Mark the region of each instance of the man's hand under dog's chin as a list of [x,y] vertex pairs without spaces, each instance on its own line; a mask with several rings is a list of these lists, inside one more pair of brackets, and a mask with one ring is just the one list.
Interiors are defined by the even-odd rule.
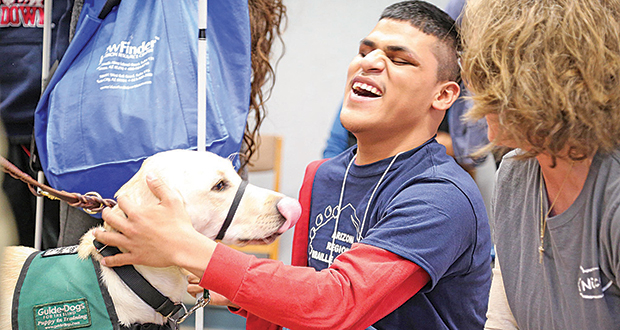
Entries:
[[[158,205],[141,206],[134,204],[130,199],[122,196],[118,197],[118,206],[122,212],[112,209],[105,209],[102,214],[103,220],[118,232],[95,230],[94,235],[97,240],[104,244],[117,247],[126,252],[104,258],[102,262],[104,266],[113,267],[131,264],[144,265],[154,267],[161,267],[178,266],[184,268],[200,278],[203,274],[217,245],[214,241],[202,235],[195,230],[186,212],[180,195],[165,185],[161,179],[147,174],[147,183],[152,192],[162,201]],[[126,219],[122,213],[127,214]]]

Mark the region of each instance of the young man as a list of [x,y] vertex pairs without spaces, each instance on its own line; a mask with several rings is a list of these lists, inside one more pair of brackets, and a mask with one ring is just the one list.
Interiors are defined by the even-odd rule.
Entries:
[[479,329],[483,327],[490,283],[490,234],[483,202],[474,182],[433,138],[445,112],[459,95],[457,54],[459,39],[453,20],[433,5],[420,1],[407,1],[389,6],[372,32],[360,42],[359,53],[350,64],[341,118],[343,125],[357,137],[358,145],[321,164],[312,180],[308,179],[300,194],[310,193],[312,202],[303,209],[310,216],[297,223],[292,264],[311,267],[285,266],[280,262],[245,255],[200,235],[191,227],[179,198],[156,178],[150,178],[149,185],[163,203],[154,209],[145,210],[121,198],[118,203],[130,218],[125,220],[104,212],[104,220],[125,234],[100,232],[95,235],[101,242],[126,248],[131,252],[104,259],[108,266],[134,263],[161,266],[177,265],[202,278],[200,285],[226,296],[248,318],[247,329],[274,329],[283,326],[294,329],[364,329],[371,325],[378,329]]

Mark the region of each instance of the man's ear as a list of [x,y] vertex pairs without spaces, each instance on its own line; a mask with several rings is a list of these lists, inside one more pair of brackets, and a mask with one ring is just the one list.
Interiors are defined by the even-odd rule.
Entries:
[[443,111],[448,110],[453,103],[457,100],[460,94],[460,85],[453,81],[449,81],[440,85],[439,93],[435,97],[433,101],[432,106],[434,109]]

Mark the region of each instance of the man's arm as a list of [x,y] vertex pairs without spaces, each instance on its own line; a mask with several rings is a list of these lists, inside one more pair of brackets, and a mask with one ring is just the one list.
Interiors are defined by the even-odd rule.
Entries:
[[429,281],[429,275],[414,263],[388,251],[365,244],[354,244],[352,249],[339,256],[331,267],[320,272],[308,267],[285,266],[279,261],[255,258],[219,244],[197,232],[193,227],[178,193],[170,189],[159,179],[149,175],[146,180],[150,188],[161,201],[157,206],[139,207],[123,196],[118,199],[119,207],[127,215],[126,219],[120,212],[106,209],[103,214],[104,221],[120,232],[106,232],[98,230],[94,232],[96,239],[103,243],[122,248],[127,252],[103,258],[102,264],[112,267],[130,264],[138,264],[156,267],[176,266],[181,267],[202,278],[203,286],[225,296],[251,313],[275,323],[300,329],[329,329],[345,327],[355,329],[371,325],[404,303]]
[[[257,317],[292,329],[332,329],[336,328],[357,329],[364,329],[382,318],[400,306],[418,292],[429,280],[428,274],[416,264],[388,251],[365,244],[354,244],[351,250],[344,253],[338,257],[330,268],[318,272],[311,268],[287,266],[278,261],[254,258],[219,244],[201,281],[201,286],[220,293],[227,297],[234,303],[244,308],[242,315],[248,317],[248,329],[264,329],[266,323],[255,320]],[[262,324],[252,328],[251,324]]]

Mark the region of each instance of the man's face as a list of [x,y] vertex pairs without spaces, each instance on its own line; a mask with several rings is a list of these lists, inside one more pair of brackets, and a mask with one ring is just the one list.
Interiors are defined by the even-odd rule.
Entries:
[[383,18],[360,44],[359,53],[349,65],[345,95],[341,118],[343,126],[357,135],[369,132],[380,135],[393,134],[414,129],[417,125],[426,120],[434,98],[441,90],[441,84],[437,81],[438,61],[433,51],[439,45],[436,37],[425,34],[407,22]]

